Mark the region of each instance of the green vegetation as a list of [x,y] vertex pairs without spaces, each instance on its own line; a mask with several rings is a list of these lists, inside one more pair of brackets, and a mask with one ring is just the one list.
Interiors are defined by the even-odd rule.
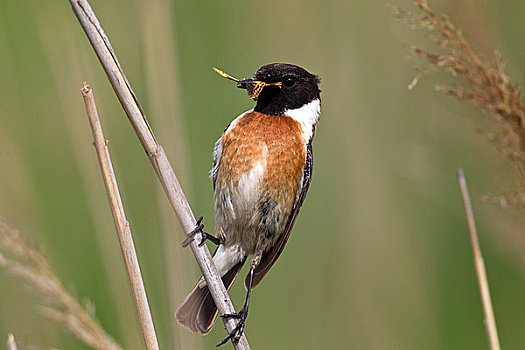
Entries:
[[[394,19],[384,1],[266,1],[95,1],[91,2],[153,127],[172,162],[197,216],[203,215],[209,232],[213,230],[212,192],[209,174],[213,144],[231,120],[254,104],[244,93],[212,71],[214,65],[237,77],[248,77],[264,63],[279,61],[302,65],[322,78],[322,117],[314,143],[314,173],[311,188],[283,255],[262,284],[254,290],[245,334],[254,349],[488,349],[465,217],[456,179],[456,167],[464,168],[475,210],[502,347],[512,349],[525,345],[525,313],[520,303],[525,291],[525,242],[518,210],[483,202],[481,197],[514,190],[520,178],[511,164],[485,138],[493,117],[463,103],[434,92],[434,83],[448,83],[446,74],[424,77],[413,91],[406,89],[415,73],[407,57],[413,44],[426,48],[425,38]],[[124,349],[140,349],[142,341],[112,220],[105,196],[80,91],[84,79],[93,87],[137,249],[162,349],[210,348],[226,335],[220,322],[204,339],[178,327],[172,314],[199,276],[190,251],[179,247],[184,237],[149,163],[67,1],[0,1],[0,215],[45,251],[66,288],[81,301],[90,300],[103,327]],[[496,48],[502,52],[511,79],[525,82],[523,3],[507,0],[489,4],[468,0],[457,1],[435,0],[432,7],[449,15],[483,59],[491,59]],[[39,299],[18,281],[0,270],[0,345],[12,331],[21,349],[31,345],[82,350],[84,345],[38,312]],[[242,283],[235,284],[230,295],[238,308],[245,297]],[[392,4],[414,9],[409,0]]]

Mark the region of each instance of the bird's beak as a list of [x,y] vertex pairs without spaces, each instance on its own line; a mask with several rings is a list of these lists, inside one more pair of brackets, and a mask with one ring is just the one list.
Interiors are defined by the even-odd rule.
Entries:
[[257,101],[259,95],[262,91],[265,85],[265,83],[264,82],[252,79],[243,79],[237,83],[237,87],[242,89],[246,89],[249,97],[254,100]]
[[249,79],[245,79],[237,81],[237,87],[243,89],[247,89],[247,86],[256,82],[260,82],[250,78]]
[[237,87],[239,88],[246,89],[250,98],[256,101],[257,101],[258,97],[262,91],[264,87],[268,86],[277,87],[281,88],[281,84],[280,82],[276,83],[265,83],[265,82],[252,79],[244,79],[237,82]]

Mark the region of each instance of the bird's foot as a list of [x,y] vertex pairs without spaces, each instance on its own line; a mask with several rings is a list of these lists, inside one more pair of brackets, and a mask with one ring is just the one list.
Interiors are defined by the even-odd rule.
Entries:
[[200,233],[202,237],[200,242],[197,246],[201,246],[206,242],[204,241],[209,240],[212,242],[217,245],[221,244],[221,240],[218,238],[204,231],[204,224],[202,223],[203,217],[201,216],[197,220],[195,229],[190,232],[187,237],[182,243],[182,247],[187,247],[193,240],[196,234]]
[[229,333],[227,337],[222,340],[217,346],[218,347],[226,343],[231,339],[233,343],[237,343],[241,337],[243,333],[248,313],[248,309],[244,307],[237,313],[227,314],[221,315],[222,318],[235,318],[239,320],[235,328]]

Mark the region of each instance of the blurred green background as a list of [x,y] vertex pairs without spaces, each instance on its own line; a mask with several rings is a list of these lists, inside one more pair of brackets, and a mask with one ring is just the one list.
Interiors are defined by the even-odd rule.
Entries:
[[[254,349],[488,349],[471,249],[455,173],[458,167],[464,168],[474,204],[502,346],[507,349],[525,349],[525,237],[519,210],[482,202],[482,195],[514,190],[518,181],[513,168],[494,150],[484,135],[492,117],[433,91],[435,82],[448,82],[446,76],[425,77],[413,92],[406,88],[415,73],[407,57],[411,45],[423,42],[423,36],[393,19],[385,1],[244,1],[94,0],[90,3],[103,25],[158,138],[173,163],[196,215],[203,215],[209,230],[213,227],[212,190],[208,174],[214,142],[233,118],[254,105],[244,92],[210,70],[214,65],[238,77],[250,77],[261,64],[284,61],[301,65],[322,77],[322,117],[314,143],[314,175],[310,190],[284,254],[253,295],[245,334]],[[141,349],[142,342],[120,253],[97,164],[80,91],[82,81],[87,80],[94,90],[135,241],[162,349],[210,349],[226,334],[220,321],[206,338],[192,334],[175,324],[174,311],[199,276],[191,251],[180,248],[183,236],[150,165],[67,1],[0,0],[0,215],[46,251],[64,283],[78,299],[92,301],[101,324],[125,349]],[[511,0],[435,0],[430,5],[449,14],[486,59],[496,47],[502,52],[512,78],[525,82],[524,3]],[[38,298],[20,282],[0,271],[0,345],[12,331],[22,350],[32,345],[48,348],[83,349],[83,345],[37,311]],[[244,289],[239,282],[230,293],[237,308],[243,304]],[[389,3],[413,9],[411,1],[400,0]]]

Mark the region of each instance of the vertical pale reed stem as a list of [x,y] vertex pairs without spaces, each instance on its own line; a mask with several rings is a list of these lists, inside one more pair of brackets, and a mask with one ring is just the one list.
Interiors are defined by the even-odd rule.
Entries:
[[471,241],[474,255],[474,259],[483,306],[485,321],[485,325],[491,350],[500,350],[500,346],[498,336],[492,305],[486,271],[480,247],[472,208],[464,174],[461,168],[457,170],[458,179],[464,204]]
[[107,194],[118,236],[135,304],[146,347],[149,350],[158,350],[159,348],[154,326],[135,248],[129,224],[126,218],[109,153],[96,107],[94,96],[92,90],[87,83],[83,84],[82,93],[94,139],[94,144],[97,154]]

